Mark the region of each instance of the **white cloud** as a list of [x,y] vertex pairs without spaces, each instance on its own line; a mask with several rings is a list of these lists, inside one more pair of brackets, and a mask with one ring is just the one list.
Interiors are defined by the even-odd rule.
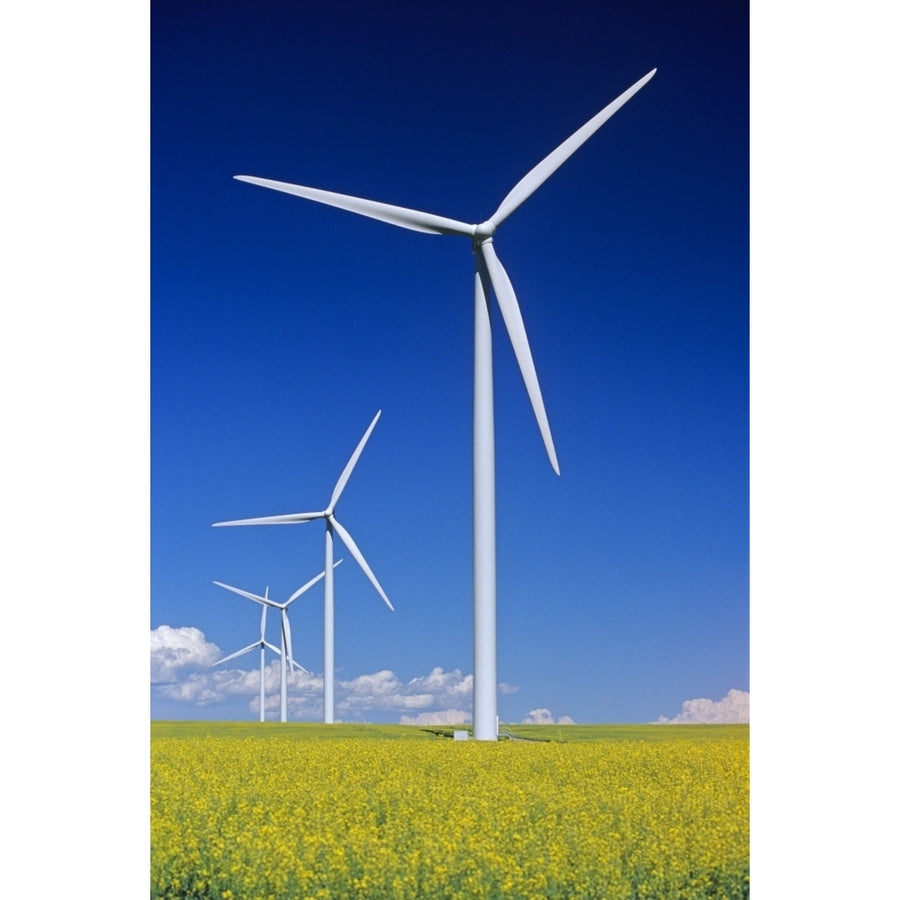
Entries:
[[395,709],[416,710],[432,713],[469,702],[472,694],[472,675],[465,675],[458,669],[447,672],[437,666],[428,675],[415,677],[404,684],[393,672],[387,670],[369,675],[363,675],[351,680],[339,682],[336,688],[336,708],[342,714],[364,711],[389,710]]
[[405,692],[403,684],[391,670],[383,670],[375,673],[361,675],[351,680],[339,681],[336,687],[336,708],[343,713],[355,710],[369,710],[373,708],[421,708],[430,704],[431,695]]
[[[323,698],[324,677],[320,674],[295,672],[288,684],[287,695],[288,718],[292,720],[322,720],[324,703]],[[267,696],[266,708],[272,710],[280,709],[280,675],[275,680],[272,696]]]
[[749,723],[749,711],[750,693],[732,688],[722,700],[715,701],[705,698],[692,699],[683,702],[681,712],[672,718],[661,716],[657,721],[661,724],[742,724]]
[[560,725],[575,724],[574,720],[568,716],[561,716],[557,719],[554,718],[551,712],[548,708],[540,708],[529,711],[526,717],[522,720],[521,724],[556,724]]
[[455,709],[447,709],[439,711],[421,713],[415,716],[401,715],[399,724],[408,725],[442,725],[447,726],[468,723],[472,721],[471,713],[463,710]]
[[[194,627],[174,628],[164,624],[151,632],[151,681],[159,697],[202,708],[245,696],[250,711],[259,715],[259,671],[250,661],[259,659],[252,654],[225,664],[233,668],[210,668],[223,654],[216,645],[207,641],[202,631]],[[342,720],[358,721],[367,714],[403,713],[399,721],[411,724],[452,724],[471,721],[473,676],[456,669],[448,671],[436,666],[427,674],[404,681],[387,669],[335,682],[335,711]],[[323,675],[296,672],[288,685],[288,717],[293,720],[321,720],[323,712]],[[266,709],[276,711],[280,708],[280,661],[276,658],[265,667]],[[500,693],[513,693],[517,686],[499,685]],[[248,668],[237,668],[243,663]]]
[[151,684],[174,682],[182,675],[185,670],[209,667],[221,655],[219,648],[213,643],[207,642],[202,631],[194,627],[182,627],[176,628],[166,625],[162,625],[150,632],[151,668]]
[[223,700],[232,696],[252,695],[258,697],[259,687],[258,672],[239,670],[219,670],[209,673],[191,673],[178,682],[163,684],[158,687],[159,695],[168,699],[191,703],[203,707]]

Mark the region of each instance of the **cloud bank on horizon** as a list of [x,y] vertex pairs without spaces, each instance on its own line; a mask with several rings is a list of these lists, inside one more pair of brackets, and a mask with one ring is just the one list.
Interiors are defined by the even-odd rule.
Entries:
[[750,720],[750,692],[732,689],[719,701],[702,698],[683,701],[681,712],[672,718],[662,716],[657,720],[657,724],[748,724]]
[[530,711],[526,717],[522,720],[522,724],[556,724],[560,725],[569,724],[575,724],[574,720],[568,716],[561,716],[557,719],[554,718],[551,712],[548,708],[539,708]]
[[[367,716],[396,714],[399,725],[446,725],[472,723],[472,676],[457,669],[447,671],[437,666],[428,673],[403,682],[393,671],[383,670],[336,682],[336,714],[343,721],[365,721]],[[245,699],[249,713],[259,716],[259,669],[213,669],[209,667],[225,654],[196,627],[162,625],[151,631],[151,688],[160,699],[182,703],[198,710]],[[720,701],[697,699],[684,701],[681,712],[672,718],[659,717],[659,724],[749,722],[749,693],[733,689]],[[288,717],[293,720],[319,720],[322,716],[323,675],[297,672],[289,686]],[[276,713],[280,703],[280,662],[277,657],[264,666],[266,709]],[[569,715],[556,716],[545,706],[531,709],[519,724],[576,724]],[[500,694],[512,694],[519,690],[517,686],[500,683]]]

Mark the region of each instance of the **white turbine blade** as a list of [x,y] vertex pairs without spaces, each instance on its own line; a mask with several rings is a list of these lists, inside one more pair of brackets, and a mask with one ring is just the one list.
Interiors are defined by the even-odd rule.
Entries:
[[557,458],[530,348],[519,306],[512,284],[493,247],[493,242],[489,240],[478,246],[485,263],[507,331],[509,335],[545,446],[551,464],[556,474],[560,474]]
[[381,409],[376,414],[356,448],[353,454],[344,469],[336,484],[330,501],[329,508],[333,509],[345,487],[354,468],[381,414]]
[[254,525],[302,524],[313,519],[323,516],[321,512],[314,513],[301,513],[255,518],[228,521],[213,523],[212,527]]
[[305,674],[310,674],[309,670],[308,670],[293,659],[291,659],[290,662],[292,670],[298,669]]
[[268,649],[274,652],[279,656],[282,654],[279,648],[271,644],[267,641],[263,641],[264,646]]
[[497,227],[527,199],[616,112],[642,88],[657,72],[655,68],[604,108],[546,157],[525,176],[517,184],[503,200],[497,210],[488,221]]
[[244,654],[252,650],[258,649],[260,645],[258,641],[230,655],[223,658],[212,664],[212,666],[216,666],[226,662]]
[[260,604],[264,606],[280,606],[276,602],[271,600],[266,597],[262,597],[226,584],[216,581],[212,582],[221,587]]
[[[291,597],[280,607],[286,609],[292,602],[321,580],[325,575],[324,570],[292,594]],[[333,564],[332,569],[336,568],[343,560],[339,560]]]
[[367,563],[353,539],[344,527],[332,516],[329,520],[345,545],[389,608],[393,611],[394,609],[371,569]]
[[283,604],[283,608],[285,608],[324,577],[325,573],[324,570],[292,594],[288,600]]
[[237,175],[234,179],[308,199],[419,232],[438,234],[457,234],[468,236],[473,235],[474,225],[424,212],[348,195],[252,176]]
[[[262,606],[261,621],[261,642],[264,643],[265,641],[265,631],[267,611],[268,606],[264,603]],[[266,599],[268,596],[268,586],[266,592]]]
[[287,660],[289,663],[293,660],[292,651],[291,636],[289,622],[286,609],[282,609],[281,619],[282,629],[282,634],[287,656]]

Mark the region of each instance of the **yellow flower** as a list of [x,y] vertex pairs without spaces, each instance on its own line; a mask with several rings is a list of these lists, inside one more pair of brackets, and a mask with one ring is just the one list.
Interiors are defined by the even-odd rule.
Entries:
[[373,739],[303,741],[274,737],[263,739],[154,739],[151,748],[151,897],[158,898],[201,897],[323,900],[534,897],[675,898],[742,898],[749,895],[749,749],[747,740],[593,742],[556,744],[416,742],[402,743]]

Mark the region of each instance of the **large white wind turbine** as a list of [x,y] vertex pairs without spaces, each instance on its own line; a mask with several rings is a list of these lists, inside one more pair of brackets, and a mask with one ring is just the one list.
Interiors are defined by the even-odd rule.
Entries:
[[324,680],[324,723],[334,723],[334,604],[333,559],[333,533],[336,532],[386,604],[393,611],[391,603],[349,532],[335,519],[335,507],[366,444],[381,414],[379,409],[337,481],[326,509],[318,511],[214,523],[214,527],[220,526],[297,524],[320,518],[325,520],[325,557],[324,640],[323,656]]
[[476,225],[428,213],[328,191],[250,176],[234,176],[239,180],[302,197],[416,231],[428,233],[457,235],[471,239],[475,260],[475,303],[473,453],[474,471],[474,686],[473,709],[474,737],[480,740],[497,740],[496,595],[495,508],[492,351],[489,307],[490,287],[494,291],[552,467],[559,475],[559,466],[518,301],[509,278],[493,247],[494,231],[589,138],[657,73],[654,68],[587,122],[522,178],[504,199],[491,217]]
[[[260,722],[265,722],[265,648],[268,648],[277,654],[281,655],[280,650],[265,640],[265,635],[267,603],[262,604],[260,631],[260,639],[252,644],[215,662],[211,666],[217,666],[258,648],[260,652]],[[264,600],[268,599],[268,588],[267,586]]]
[[[288,611],[290,605],[325,576],[324,570],[292,594],[288,600],[282,603],[269,599],[267,589],[264,597],[259,596],[217,581],[214,584],[260,604],[263,608],[261,630],[261,642],[281,656],[280,699],[280,722],[287,722],[287,675],[296,668],[308,674],[308,670],[295,661],[293,657]],[[264,641],[265,614],[268,606],[280,610],[281,651]],[[264,704],[264,694],[261,686],[260,702]],[[263,659],[261,654],[261,682]],[[259,721],[264,721],[263,712]],[[256,644],[244,649],[252,649]],[[340,565],[340,559],[334,566]],[[235,654],[225,659],[234,658]]]

